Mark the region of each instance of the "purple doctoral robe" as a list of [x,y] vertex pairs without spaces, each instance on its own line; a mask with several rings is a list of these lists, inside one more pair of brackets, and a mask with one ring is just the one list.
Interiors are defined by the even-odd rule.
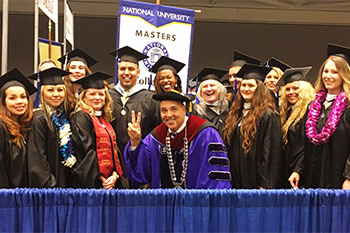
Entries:
[[[188,167],[184,187],[190,189],[225,188],[231,188],[230,164],[227,155],[227,151],[219,134],[212,124],[198,117],[191,115],[187,122],[189,146],[188,157]],[[168,183],[171,183],[167,161],[166,147],[164,143],[167,127],[162,123],[143,139],[141,141],[134,151],[130,151],[130,141],[124,150],[124,154],[127,176],[130,180],[131,186],[136,187],[142,185],[151,183],[151,188],[169,188]],[[183,146],[182,142],[185,128],[171,141],[173,160],[178,160],[173,156],[177,156],[183,152]],[[175,163],[177,173],[178,181],[182,170],[182,165],[179,170]],[[177,163],[182,164],[182,160]]]

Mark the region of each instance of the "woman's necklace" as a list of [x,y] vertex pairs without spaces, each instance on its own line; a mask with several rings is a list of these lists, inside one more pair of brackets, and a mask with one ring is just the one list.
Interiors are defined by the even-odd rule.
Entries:
[[326,98],[327,91],[323,89],[317,93],[315,98],[310,107],[306,123],[306,134],[309,139],[309,141],[315,145],[320,145],[328,142],[330,137],[334,133],[339,122],[343,112],[347,106],[348,100],[344,91],[341,91],[335,99],[332,109],[325,125],[322,129],[320,133],[317,133],[317,129],[316,129],[319,118],[322,105]]
[[188,146],[187,131],[187,127],[185,127],[185,137],[183,138],[184,142],[184,151],[183,164],[183,168],[181,173],[180,182],[177,182],[177,180],[174,166],[174,162],[172,156],[170,140],[169,132],[167,132],[166,141],[167,152],[167,156],[170,173],[171,179],[174,186],[174,188],[182,188],[182,186],[185,180],[187,172],[188,162]]
[[59,143],[59,149],[60,153],[63,158],[62,164],[67,167],[71,168],[77,161],[75,156],[73,155],[74,153],[71,129],[70,126],[69,122],[64,113],[65,112],[53,112],[52,117],[53,123],[58,133],[59,140],[58,145]]

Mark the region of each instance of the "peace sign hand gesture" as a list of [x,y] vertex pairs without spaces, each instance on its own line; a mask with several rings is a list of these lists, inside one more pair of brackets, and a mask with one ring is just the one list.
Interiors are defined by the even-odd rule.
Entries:
[[141,130],[140,126],[141,116],[141,112],[138,113],[137,118],[136,118],[134,109],[131,113],[131,118],[132,122],[129,122],[128,125],[128,134],[130,138],[131,143],[131,146],[136,146],[140,143],[141,139]]

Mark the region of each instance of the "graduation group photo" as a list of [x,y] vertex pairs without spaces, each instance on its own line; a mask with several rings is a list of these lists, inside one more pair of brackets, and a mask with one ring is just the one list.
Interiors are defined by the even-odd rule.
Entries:
[[[0,217],[5,224],[0,227],[1,232],[350,232],[350,118],[350,36],[347,43],[337,39],[323,41],[318,64],[304,54],[299,54],[301,60],[287,59],[292,49],[261,56],[262,51],[274,51],[272,47],[256,52],[245,45],[236,43],[224,48],[231,55],[227,62],[198,62],[195,35],[196,20],[199,10],[181,8],[159,2],[118,0],[116,27],[102,30],[114,30],[114,44],[103,56],[103,64],[108,59],[109,65],[100,65],[99,45],[93,42],[78,43],[80,35],[74,31],[74,7],[79,6],[79,1],[35,0],[33,4],[42,19],[48,20],[49,39],[41,39],[33,31],[34,39],[34,71],[28,72],[19,64],[4,65],[7,54],[18,57],[3,42],[0,87]],[[58,24],[65,21],[63,42],[58,40]],[[200,48],[209,50],[207,60],[216,60],[210,54],[221,46],[213,43],[212,47]],[[3,0],[3,16],[6,2],[11,14],[11,2]],[[55,31],[56,39],[52,37],[51,27]]]

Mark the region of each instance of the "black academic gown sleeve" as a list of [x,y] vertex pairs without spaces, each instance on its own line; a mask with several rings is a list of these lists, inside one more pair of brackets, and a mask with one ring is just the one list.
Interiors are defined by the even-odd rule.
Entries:
[[73,137],[74,147],[77,159],[77,165],[74,170],[77,176],[79,183],[79,187],[84,188],[99,188],[103,186],[99,178],[100,174],[96,150],[96,137],[93,123],[90,116],[86,112],[78,111],[72,115],[71,121],[72,139]]
[[[280,117],[273,112],[272,110],[268,109],[266,113],[260,122],[259,129],[261,129],[260,142],[260,146],[262,146],[262,157],[260,161],[259,160],[260,165],[258,167],[260,171],[259,177],[260,177],[259,183],[259,187],[268,188],[282,188],[285,180],[285,160],[283,156],[282,145],[282,137],[281,124]],[[257,153],[259,153],[257,148]]]
[[117,137],[117,141],[118,147],[123,154],[124,149],[130,139],[127,132],[128,124],[131,120],[131,111],[134,110],[136,114],[141,111],[141,122],[140,124],[141,128],[142,138],[144,138],[157,126],[161,123],[160,113],[159,106],[159,102],[152,99],[153,93],[149,91],[144,89],[137,92],[129,96],[129,98],[125,105],[126,114],[124,115],[121,114],[123,107],[121,100],[121,94],[114,89],[116,88],[109,89],[109,91],[114,103],[113,115],[114,119],[111,124],[115,131]]
[[1,174],[0,183],[0,187],[16,188],[17,187],[27,187],[28,183],[26,166],[27,160],[27,148],[24,142],[21,147],[12,141],[13,137],[11,137],[5,125],[1,119],[0,121],[0,136],[1,140],[0,145],[0,176]]
[[71,187],[75,187],[75,176],[71,168],[66,167],[61,163],[62,159],[59,153],[58,134],[54,128],[50,129],[42,111],[38,110],[34,112],[33,120],[27,141],[28,147],[28,169],[29,185],[30,187],[47,188],[59,187],[64,188]]
[[231,164],[231,172],[232,178],[231,182],[233,188],[250,188],[254,189],[259,188],[282,188],[284,183],[285,175],[284,169],[285,163],[282,151],[282,139],[281,124],[279,116],[274,113],[271,109],[267,109],[258,123],[256,136],[250,150],[246,155],[243,151],[240,130],[240,126],[238,125],[234,128],[231,138],[231,143],[228,147],[228,154]]
[[304,169],[305,147],[305,140],[306,136],[305,131],[305,126],[307,114],[305,114],[304,117],[299,120],[295,125],[291,124],[288,130],[287,135],[287,139],[288,141],[284,148],[285,155],[288,163],[288,171],[287,178],[294,172],[300,173],[301,175]]
[[[56,186],[57,181],[54,175],[51,170],[50,165],[48,161],[48,156],[49,158],[47,147],[48,146],[46,142],[49,136],[49,129],[46,121],[43,115],[37,117],[39,118],[34,119],[31,128],[31,130],[28,136],[28,163],[29,179],[29,183],[30,187],[49,188]],[[53,140],[52,143],[56,142],[56,140]],[[56,146],[52,144],[51,146]]]
[[228,111],[223,111],[222,113],[218,114],[214,111],[208,107],[207,107],[204,115],[197,112],[196,108],[195,107],[192,113],[192,114],[197,116],[203,119],[205,119],[212,123],[214,123],[213,124],[219,133],[222,138],[222,129],[224,128],[226,119],[228,114]]
[[5,165],[6,161],[5,160],[5,156],[7,156],[6,146],[7,142],[6,138],[8,138],[7,134],[6,136],[6,130],[3,128],[5,127],[1,121],[0,128],[0,170],[0,188],[10,188],[8,173]]

